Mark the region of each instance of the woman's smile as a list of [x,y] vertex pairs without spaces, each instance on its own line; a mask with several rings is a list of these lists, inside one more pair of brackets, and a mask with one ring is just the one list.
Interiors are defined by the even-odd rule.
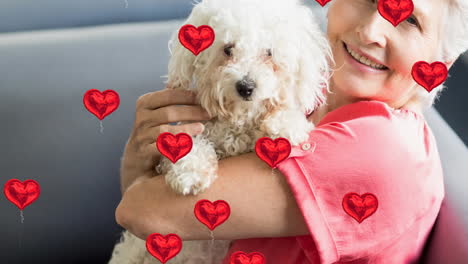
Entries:
[[388,69],[387,67],[383,65],[378,63],[371,59],[365,56],[362,56],[350,48],[343,41],[343,46],[342,44],[345,60],[352,66],[360,71],[367,73],[379,74],[387,71]]

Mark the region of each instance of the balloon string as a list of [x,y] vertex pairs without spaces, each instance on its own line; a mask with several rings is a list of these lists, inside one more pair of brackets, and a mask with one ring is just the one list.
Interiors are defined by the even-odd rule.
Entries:
[[210,230],[211,240],[211,244],[209,253],[211,254],[209,254],[210,258],[212,264],[213,262],[213,251],[214,239],[214,235],[212,230]]
[[104,126],[103,128],[102,120],[100,120],[100,129],[101,127],[100,133],[103,134]]
[[24,211],[20,210],[21,220],[21,225],[22,223],[20,230],[19,245],[20,250],[22,247],[22,237],[24,226],[24,219],[23,212]]

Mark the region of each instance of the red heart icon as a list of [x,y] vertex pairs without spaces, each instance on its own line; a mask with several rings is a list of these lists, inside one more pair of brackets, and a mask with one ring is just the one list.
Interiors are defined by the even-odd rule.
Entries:
[[30,179],[23,182],[16,179],[9,179],[4,186],[4,193],[7,199],[15,205],[21,210],[32,203],[39,197],[40,193],[40,188],[39,184],[35,181]]
[[173,163],[175,163],[186,155],[191,151],[193,143],[190,135],[186,133],[179,133],[175,136],[168,132],[164,132],[159,135],[156,142],[156,145],[160,153],[169,159]]
[[267,261],[266,260],[263,254],[259,252],[254,252],[247,254],[241,251],[237,251],[230,255],[230,260],[229,264],[263,264]]
[[211,46],[214,41],[215,37],[214,30],[210,26],[206,25],[202,25],[197,28],[192,25],[189,24],[182,26],[180,30],[178,36],[179,40],[183,46],[192,52],[196,56],[204,50]]
[[107,90],[101,93],[98,89],[90,89],[84,94],[83,101],[85,108],[93,114],[100,120],[104,119],[108,115],[117,109],[120,103],[120,99],[118,93],[112,90]]
[[257,139],[255,147],[255,151],[258,157],[267,163],[270,167],[275,168],[277,164],[286,159],[290,155],[291,151],[291,145],[287,139],[281,137],[274,140],[274,142],[271,138],[265,137]]
[[413,78],[417,83],[425,88],[430,93],[434,88],[443,83],[446,79],[448,75],[448,70],[445,64],[441,62],[436,62],[429,64],[423,61],[419,61],[414,64],[412,68],[412,74]]
[[230,214],[230,206],[226,201],[222,200],[218,200],[213,203],[206,199],[202,199],[197,202],[194,209],[194,213],[197,219],[211,230],[214,230],[218,226],[225,222],[229,218]]
[[400,23],[410,17],[413,12],[414,8],[414,4],[413,4],[412,0],[378,0],[378,11],[382,17],[387,20],[396,27]]
[[160,262],[165,263],[170,259],[177,255],[181,251],[182,247],[182,242],[181,238],[177,235],[172,233],[165,236],[158,233],[153,233],[148,236],[146,240],[146,247],[148,252],[153,256],[159,260]]
[[316,0],[316,2],[318,2],[322,7],[326,5],[327,3],[331,1],[332,0]]
[[352,192],[345,195],[343,199],[342,204],[344,210],[347,214],[351,216],[360,223],[365,219],[371,215],[377,210],[378,206],[378,201],[376,196],[370,193],[366,193],[360,196],[359,194]]

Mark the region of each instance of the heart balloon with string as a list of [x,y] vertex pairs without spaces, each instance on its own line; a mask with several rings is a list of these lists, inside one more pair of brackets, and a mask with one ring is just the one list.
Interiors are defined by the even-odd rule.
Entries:
[[414,4],[413,4],[412,0],[378,0],[378,4],[377,8],[380,15],[388,21],[395,27],[400,23],[410,17],[413,12],[414,8]]
[[116,91],[112,90],[106,90],[102,92],[96,89],[90,89],[84,94],[83,99],[83,103],[86,109],[93,114],[100,120],[102,120],[107,116],[113,112],[118,108],[120,103],[120,99],[119,95]]
[[322,7],[326,5],[327,3],[331,1],[332,0],[316,0],[316,2],[320,4]]
[[193,144],[192,139],[190,135],[186,133],[179,133],[175,135],[169,132],[164,132],[159,135],[156,141],[156,145],[160,153],[169,159],[172,163],[176,163],[180,159],[187,155],[191,151]]
[[289,141],[285,138],[280,137],[273,140],[268,137],[263,137],[256,140],[255,151],[258,157],[267,163],[270,167],[275,168],[279,163],[288,158],[291,152],[291,145]]
[[264,255],[262,253],[258,252],[254,252],[247,254],[241,251],[237,251],[231,254],[229,264],[264,264],[266,263],[266,259]]
[[36,200],[37,200],[40,194],[40,186],[35,180],[29,179],[22,182],[17,179],[9,179],[4,186],[4,194],[8,200],[18,207],[21,211]]
[[230,214],[230,206],[226,201],[222,200],[218,200],[212,203],[211,201],[204,199],[197,201],[194,209],[194,213],[197,219],[211,230],[214,230],[218,226],[225,222],[229,218]]
[[178,37],[180,42],[183,46],[189,50],[196,56],[200,54],[203,51],[210,47],[214,41],[215,37],[214,30],[210,26],[206,25],[202,25],[198,27],[188,24],[181,27],[179,31]]
[[182,247],[182,240],[178,235],[174,234],[168,234],[164,236],[158,233],[153,233],[148,236],[146,240],[146,247],[148,252],[153,256],[159,260],[160,262],[165,263],[169,260],[175,256],[181,251]]
[[345,212],[352,217],[359,223],[360,223],[364,220],[370,216],[375,213],[378,207],[378,201],[377,196],[371,193],[367,193],[360,195],[354,192],[350,192],[344,196],[342,202],[342,206]]
[[419,61],[413,65],[412,70],[412,74],[413,78],[417,83],[425,88],[430,93],[434,88],[438,86],[444,82],[448,76],[448,70],[445,64],[441,62],[434,62],[430,64],[423,61]]

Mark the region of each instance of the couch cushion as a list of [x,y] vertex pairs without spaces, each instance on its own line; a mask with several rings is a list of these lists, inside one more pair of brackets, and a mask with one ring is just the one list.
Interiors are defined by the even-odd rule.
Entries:
[[[171,31],[176,29],[178,22],[130,24],[24,33],[0,34],[0,142],[2,157],[0,161],[2,186],[10,178],[36,180],[42,187],[41,196],[31,205],[24,209],[25,222],[21,225],[19,209],[4,199],[0,204],[0,224],[4,227],[0,240],[1,263],[15,264],[34,263],[107,263],[114,245],[119,238],[120,227],[115,222],[115,209],[120,201],[119,166],[121,156],[133,124],[136,100],[141,94],[164,88],[162,76],[166,74],[169,55],[167,44]],[[82,100],[84,93],[89,89],[112,89],[120,93],[121,103],[117,110],[102,121],[104,129],[101,135],[99,120],[84,108]],[[21,249],[19,240],[22,234]]]
[[157,21],[181,18],[186,17],[190,12],[192,8],[192,0],[89,0],[79,0],[75,1],[65,0],[46,0],[34,1],[12,0],[0,0],[0,33],[5,32],[26,31],[33,30],[78,27],[117,23],[121,23],[151,21]]

